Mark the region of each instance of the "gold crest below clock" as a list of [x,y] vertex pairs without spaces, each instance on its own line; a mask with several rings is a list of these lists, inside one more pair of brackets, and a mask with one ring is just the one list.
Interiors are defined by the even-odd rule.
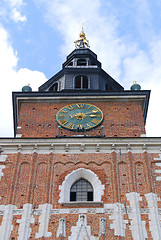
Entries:
[[59,125],[67,129],[72,130],[88,130],[97,127],[103,120],[103,112],[97,107],[91,104],[83,103],[74,103],[76,104],[71,104],[64,107],[60,109],[56,115],[56,120]]

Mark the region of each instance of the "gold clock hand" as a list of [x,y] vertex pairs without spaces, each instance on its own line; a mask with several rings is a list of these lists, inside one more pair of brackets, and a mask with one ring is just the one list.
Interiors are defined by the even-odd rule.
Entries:
[[95,109],[95,110],[90,111],[92,112],[85,113],[86,115],[94,113],[92,114],[94,114],[98,112],[100,110]]
[[91,115],[93,114],[87,116],[92,117],[101,117],[103,115],[99,114]]

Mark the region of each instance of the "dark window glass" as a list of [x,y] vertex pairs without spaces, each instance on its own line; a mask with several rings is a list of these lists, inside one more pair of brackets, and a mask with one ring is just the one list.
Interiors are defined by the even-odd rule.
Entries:
[[75,88],[81,88],[81,76],[77,76],[75,80]]
[[88,192],[87,195],[87,201],[93,201],[93,192]]
[[73,62],[71,62],[67,65],[69,66],[73,66]]
[[88,88],[88,79],[85,75],[84,77],[83,82],[83,88]]
[[76,192],[70,192],[70,201],[76,201]]
[[84,75],[80,76],[82,75],[75,77],[75,88],[82,89],[88,89],[88,77]]
[[58,91],[58,83],[55,83],[52,88],[53,91]]
[[54,83],[49,89],[50,92],[57,91],[58,91],[58,83]]
[[87,63],[86,59],[79,59],[77,62],[77,66],[86,66],[87,64]]
[[105,86],[105,90],[108,91],[112,91],[112,89],[107,83]]
[[84,179],[81,179],[77,181],[72,185],[70,192],[70,201],[93,201],[93,189],[90,183]]

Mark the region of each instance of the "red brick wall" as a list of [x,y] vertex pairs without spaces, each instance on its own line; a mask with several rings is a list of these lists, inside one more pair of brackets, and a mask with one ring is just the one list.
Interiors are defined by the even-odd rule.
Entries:
[[1,178],[0,195],[1,196],[0,205],[5,204],[13,204],[20,208],[22,204],[29,203],[36,203],[36,205],[47,203],[53,204],[59,208],[62,206],[58,203],[59,197],[59,185],[62,185],[66,175],[79,168],[89,169],[94,172],[105,186],[104,194],[102,198],[103,203],[113,203],[118,201],[120,202],[125,201],[125,194],[129,192],[138,192],[141,196],[152,191],[161,196],[161,181],[156,181],[156,176],[160,175],[154,171],[161,169],[161,167],[156,166],[154,158],[158,157],[158,154],[136,153],[130,153],[117,154],[113,152],[111,153],[96,153],[72,154],[68,153],[64,154],[41,154],[33,153],[32,155],[28,154],[9,154],[5,164],[5,168],[2,170],[4,174]]
[[[114,152],[110,153],[93,153],[73,154],[69,153],[63,154],[37,154],[36,152],[31,155],[19,153],[15,154],[9,154],[5,164],[5,169],[3,169],[3,176],[1,177],[0,194],[1,198],[0,205],[4,205],[11,204],[16,205],[19,209],[23,207],[23,204],[30,203],[37,209],[40,204],[48,203],[53,204],[53,208],[73,208],[73,206],[62,206],[58,203],[60,190],[59,187],[65,179],[66,175],[79,168],[89,169],[97,175],[101,183],[105,185],[104,193],[102,200],[104,204],[120,202],[129,206],[129,203],[126,198],[126,193],[134,191],[140,193],[142,200],[140,203],[140,208],[147,208],[147,202],[144,195],[152,191],[161,197],[161,181],[156,181],[157,174],[155,170],[161,169],[161,167],[156,166],[154,158],[159,158],[158,154],[142,153],[132,153],[130,152],[121,154],[121,155]],[[106,228],[107,234],[105,239],[118,239],[118,237],[114,235],[114,231],[110,229],[110,225],[113,221],[109,219],[109,214],[87,214],[87,225],[91,226],[91,232],[93,236],[99,236],[99,221],[101,217],[106,217]],[[77,220],[78,222],[78,214],[64,214],[60,215],[51,215],[49,223],[48,231],[52,233],[55,237],[58,226],[60,217],[64,217],[66,220],[66,240],[71,234],[71,227],[76,225]],[[13,216],[13,229],[10,240],[13,237],[17,238],[19,224],[17,223],[17,219],[22,217],[17,215],[18,216]],[[35,234],[38,230],[39,223],[38,216],[35,216],[35,223],[31,224],[32,231],[31,234],[31,238],[34,239]],[[126,239],[132,239],[128,214],[124,214],[124,219],[127,219],[129,223],[126,227]],[[148,239],[152,239],[149,227],[149,223],[148,214],[142,215],[142,220],[145,220],[148,234]],[[93,206],[88,205],[82,207],[89,207],[87,208],[102,207],[100,206]],[[161,202],[158,202],[158,207],[161,208]]]
[[[141,134],[145,134],[145,129],[144,124],[143,113],[142,109],[141,102],[137,101],[138,102],[89,102],[92,104],[97,106],[103,111],[104,115],[104,120],[102,124],[104,125],[104,134],[108,137],[140,137]],[[17,134],[22,134],[22,137],[55,137],[58,133],[58,125],[56,122],[56,113],[63,107],[68,103],[22,103],[20,108],[18,126],[21,126],[21,130],[17,130]]]
[[[140,193],[142,200],[140,203],[140,208],[147,208],[147,202],[144,195],[152,191],[161,197],[161,181],[155,181],[158,174],[154,171],[161,168],[155,165],[156,162],[154,158],[159,158],[158,154],[142,153],[132,153],[130,152],[121,154],[121,155],[114,152],[110,153],[93,153],[73,154],[69,153],[61,154],[37,154],[36,152],[31,155],[19,153],[15,154],[9,154],[6,160],[0,187],[0,205],[4,205],[11,204],[16,205],[19,209],[22,208],[24,203],[31,203],[37,209],[40,204],[48,203],[53,204],[53,208],[73,208],[73,206],[62,206],[58,203],[60,190],[59,187],[65,179],[66,175],[79,168],[89,169],[97,175],[101,183],[105,185],[104,193],[102,200],[104,204],[120,202],[129,206],[129,203],[126,198],[126,193],[134,191]],[[110,225],[113,221],[109,219],[109,214],[87,214],[87,225],[91,226],[91,232],[93,236],[99,236],[99,221],[101,217],[106,218],[106,228],[107,234],[105,239],[118,239],[118,237],[114,235],[114,231],[110,229]],[[50,232],[55,236],[57,231],[60,217],[64,217],[66,220],[66,240],[71,234],[71,227],[76,225],[77,220],[78,222],[78,214],[63,214],[59,215],[51,215],[48,230]],[[16,220],[22,217],[18,215],[13,217],[13,229],[10,240],[13,236],[17,239],[19,225]],[[32,230],[31,234],[31,238],[34,239],[35,233],[38,232],[39,223],[38,216],[34,216],[36,221],[31,225]],[[128,214],[124,214],[124,219],[127,219],[129,223],[126,227],[126,239],[132,239]],[[146,226],[148,234],[148,239],[152,239],[149,227],[149,223],[148,214],[142,215],[142,220],[146,220]],[[89,207],[100,207],[102,206],[87,205],[82,207]],[[161,202],[158,202],[158,207],[161,208]]]

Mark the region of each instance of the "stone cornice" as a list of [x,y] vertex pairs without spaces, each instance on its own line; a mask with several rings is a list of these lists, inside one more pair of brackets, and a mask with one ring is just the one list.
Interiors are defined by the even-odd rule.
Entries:
[[41,154],[48,154],[52,152],[55,153],[68,153],[66,152],[75,153],[110,153],[114,151],[120,153],[125,153],[129,151],[136,153],[141,153],[145,151],[152,153],[161,153],[161,138],[146,137],[134,138],[82,138],[78,137],[76,138],[19,138],[0,138],[0,146],[2,154],[17,153],[19,151],[23,153],[31,153],[36,151]]

